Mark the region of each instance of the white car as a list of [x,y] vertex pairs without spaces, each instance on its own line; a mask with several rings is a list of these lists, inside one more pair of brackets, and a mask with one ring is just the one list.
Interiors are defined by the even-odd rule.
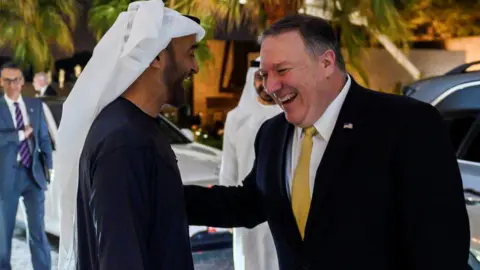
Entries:
[[[197,143],[193,141],[193,133],[189,130],[180,130],[165,118],[161,115],[158,119],[161,127],[169,139],[173,150],[176,155],[182,179],[184,184],[192,184],[204,186],[208,186],[218,184],[218,176],[221,159],[221,151],[211,147]],[[52,145],[55,145],[55,141],[57,134],[57,129],[60,122],[62,109],[64,98],[44,98],[44,109],[47,122],[52,139]],[[46,231],[51,234],[56,236],[60,236],[60,222],[57,201],[53,197],[51,188],[46,191],[45,210],[45,223]],[[25,209],[21,200],[17,214],[17,221],[22,222],[26,222],[25,213]],[[190,226],[190,237],[198,232],[207,230],[207,227],[199,226]],[[55,149],[53,152],[53,159],[55,159]]]

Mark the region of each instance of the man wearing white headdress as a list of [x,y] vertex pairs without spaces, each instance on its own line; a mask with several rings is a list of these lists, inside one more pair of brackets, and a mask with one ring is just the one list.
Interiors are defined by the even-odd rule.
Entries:
[[121,13],[114,24],[95,47],[92,57],[82,73],[65,103],[58,137],[56,162],[57,173],[53,192],[60,198],[61,230],[59,253],[59,269],[116,269],[193,269],[182,183],[174,154],[156,119],[165,104],[176,106],[182,104],[184,96],[183,80],[197,72],[198,68],[194,53],[197,43],[206,35],[196,18],[190,18],[165,7],[161,0],[131,2],[127,11]]
[[[245,178],[252,169],[255,157],[254,148],[254,143],[257,132],[264,121],[282,112],[281,108],[276,105],[269,95],[263,91],[262,79],[259,73],[259,64],[260,58],[257,58],[251,65],[247,73],[246,82],[238,106],[227,114],[227,119],[225,125],[222,162],[219,179],[221,185],[230,186],[240,186]],[[267,223],[263,223],[253,229],[241,228],[234,228],[234,258],[235,270],[244,270],[263,269],[274,270],[279,268],[276,251],[271,233]]]

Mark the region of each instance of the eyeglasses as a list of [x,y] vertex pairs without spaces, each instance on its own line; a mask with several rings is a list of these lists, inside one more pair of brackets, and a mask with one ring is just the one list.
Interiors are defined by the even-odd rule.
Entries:
[[22,77],[19,77],[15,78],[2,78],[3,83],[7,85],[13,84],[16,85],[20,84],[23,80],[23,78]]

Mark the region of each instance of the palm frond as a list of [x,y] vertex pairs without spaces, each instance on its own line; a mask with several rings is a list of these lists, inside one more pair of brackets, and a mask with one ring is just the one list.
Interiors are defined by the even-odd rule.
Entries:
[[0,1],[0,46],[10,46],[13,50],[15,60],[25,67],[33,67],[35,71],[44,71],[45,69],[52,68],[54,63],[50,45],[56,45],[60,49],[70,53],[73,52],[73,39],[71,35],[71,30],[76,26],[75,0],[10,0],[10,1]]

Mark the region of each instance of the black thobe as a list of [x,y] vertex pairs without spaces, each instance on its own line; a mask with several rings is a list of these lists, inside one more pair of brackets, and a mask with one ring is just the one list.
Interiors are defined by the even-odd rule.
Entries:
[[89,132],[80,158],[79,187],[77,198],[78,238],[78,269],[93,270],[98,269],[107,270],[136,269],[175,270],[193,269],[182,183],[175,156],[156,119],[150,117],[129,101],[120,97],[103,109],[94,122]]

